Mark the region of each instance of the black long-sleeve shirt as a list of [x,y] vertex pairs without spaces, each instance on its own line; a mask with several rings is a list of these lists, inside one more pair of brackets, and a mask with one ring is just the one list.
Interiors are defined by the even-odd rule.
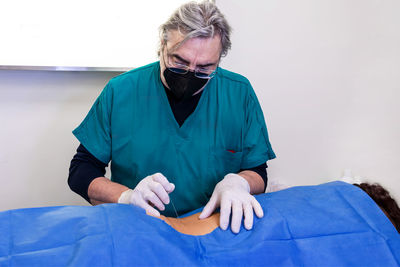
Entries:
[[[105,173],[105,168],[109,165],[99,160],[93,155],[81,144],[80,144],[71,162],[69,172],[68,183],[72,191],[78,194],[84,198],[89,202],[88,191],[88,187],[93,180],[98,177],[103,177]],[[181,127],[184,122],[194,111],[200,99],[202,92],[184,101],[179,101],[169,89],[165,87],[165,91],[168,97],[169,103],[176,120]],[[264,182],[264,192],[267,184],[267,173],[266,169],[267,167],[266,162],[260,165],[253,168],[243,169],[239,171],[248,170],[256,172],[261,176]]]

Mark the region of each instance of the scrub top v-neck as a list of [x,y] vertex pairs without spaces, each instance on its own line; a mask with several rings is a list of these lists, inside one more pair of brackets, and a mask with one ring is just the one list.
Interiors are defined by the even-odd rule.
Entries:
[[184,121],[182,125],[179,125],[179,124],[173,112],[164,86],[161,81],[161,79],[158,79],[158,87],[162,89],[163,92],[161,92],[161,89],[159,94],[161,99],[162,105],[162,107],[168,115],[168,119],[171,123],[171,127],[176,127],[178,134],[182,134],[181,133],[185,135],[186,129],[184,128],[189,128],[191,127],[187,125],[193,123],[190,121],[195,120],[196,120],[195,116],[196,117],[199,109],[201,109],[202,101],[204,99],[203,95],[207,93],[203,89],[203,91],[200,96],[200,98],[194,110]]
[[190,115],[191,115],[197,106],[198,103],[202,95],[202,91],[195,95],[194,95],[187,99],[181,99],[177,98],[175,94],[169,89],[165,86],[164,85],[164,89],[167,95],[168,101],[171,109],[176,120],[181,127],[183,123]]
[[111,180],[133,188],[146,176],[159,172],[166,176],[169,181],[175,184],[175,190],[170,194],[171,202],[161,214],[168,216],[175,216],[174,205],[179,214],[193,210],[206,204],[216,184],[228,173],[237,172],[241,169],[255,167],[275,157],[269,141],[263,114],[254,92],[248,80],[242,76],[219,68],[216,75],[206,86],[194,111],[180,127],[175,118],[160,78],[160,68],[159,61],[115,77],[107,84],[84,120],[73,132],[79,141],[97,158],[105,163],[111,162]]

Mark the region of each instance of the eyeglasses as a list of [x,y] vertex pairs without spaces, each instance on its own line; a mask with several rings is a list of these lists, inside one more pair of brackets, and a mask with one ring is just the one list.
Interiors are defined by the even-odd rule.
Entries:
[[[179,60],[176,56],[172,55],[167,52],[167,65],[166,67],[171,71],[175,73],[184,75],[190,71],[190,66],[186,64]],[[217,72],[217,68],[213,68],[213,67],[209,68],[205,67],[207,68],[196,68],[194,71],[194,75],[199,78],[206,79],[210,79],[215,76],[216,72]]]

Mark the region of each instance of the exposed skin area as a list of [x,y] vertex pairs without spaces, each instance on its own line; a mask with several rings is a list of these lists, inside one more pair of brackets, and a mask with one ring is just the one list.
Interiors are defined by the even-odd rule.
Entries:
[[164,221],[173,228],[177,231],[184,234],[197,236],[202,235],[208,234],[215,230],[219,225],[219,221],[220,215],[219,213],[215,213],[208,217],[204,219],[199,219],[200,212],[183,218],[166,217],[162,215],[159,217],[155,217]]

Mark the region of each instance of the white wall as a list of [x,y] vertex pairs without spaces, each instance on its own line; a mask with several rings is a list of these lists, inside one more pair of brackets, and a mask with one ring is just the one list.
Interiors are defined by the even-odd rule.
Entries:
[[0,31],[2,40],[0,44],[0,65],[48,66],[59,66],[63,68],[89,67],[100,68],[114,68],[123,69],[140,66],[157,59],[155,51],[158,43],[158,28],[180,4],[187,0],[161,0],[143,1],[121,0],[87,0],[83,1],[79,0],[20,0],[16,1],[1,1]]
[[84,118],[94,101],[106,83],[115,73],[60,72],[26,71],[10,71],[0,70],[0,124],[3,128],[0,132],[0,168],[1,172],[0,199],[0,210],[51,205],[86,205],[86,201],[68,189],[67,181],[69,164],[79,143],[74,137],[71,132]]
[[[277,179],[297,185],[321,183],[339,178],[345,168],[351,168],[353,173],[381,183],[387,187],[400,199],[398,176],[400,141],[399,101],[400,97],[400,17],[397,12],[400,8],[400,1],[345,0],[267,1],[217,0],[217,4],[227,16],[234,28],[233,49],[222,65],[245,75],[251,80],[264,110],[269,129],[270,138],[278,158],[270,162],[269,172],[271,179]],[[69,164],[78,144],[71,132],[82,120],[105,84],[115,73],[8,71],[0,70],[0,168],[1,172],[0,199],[0,210],[15,208],[55,205],[86,204],[81,198],[69,190],[66,182]]]
[[309,0],[305,1],[291,0],[250,1],[234,0],[216,0],[217,4],[234,27],[232,51],[221,65],[248,77],[252,83],[264,110],[273,147],[278,158],[270,162],[269,172],[272,179],[279,179],[292,184],[315,184],[341,177],[344,169],[351,168],[354,174],[384,184],[400,201],[400,104],[400,1],[394,0],[377,1],[373,0]]

